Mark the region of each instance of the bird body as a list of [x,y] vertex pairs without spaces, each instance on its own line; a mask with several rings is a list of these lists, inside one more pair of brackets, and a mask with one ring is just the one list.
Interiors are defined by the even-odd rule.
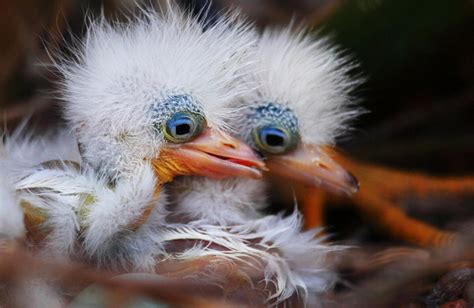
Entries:
[[[301,32],[293,33],[292,28],[280,30],[265,30],[252,54],[255,60],[250,73],[242,77],[249,88],[233,106],[239,110],[238,117],[228,120],[235,129],[234,134],[264,156],[270,173],[314,186],[320,186],[350,194],[357,189],[355,179],[334,162],[324,152],[324,145],[333,143],[336,136],[345,130],[345,123],[358,113],[351,107],[350,92],[357,82],[346,76],[350,67],[325,40],[314,40]],[[301,216],[296,210],[288,216],[281,215],[265,215],[266,199],[266,183],[261,180],[234,178],[218,181],[201,177],[179,178],[169,185],[171,204],[169,208],[170,216],[200,229],[201,234],[195,238],[218,244],[217,249],[205,244],[197,254],[195,246],[188,250],[198,255],[210,254],[218,258],[230,257],[231,262],[250,259],[261,268],[259,281],[267,293],[267,304],[276,304],[296,296],[314,306],[322,301],[320,295],[331,289],[337,279],[332,267],[331,260],[342,247],[323,243],[323,238],[316,238],[318,230],[302,232]],[[180,234],[179,239],[187,239],[187,234]]]
[[235,123],[237,136],[258,151],[263,153],[266,159],[266,165],[270,172],[310,186],[317,186],[349,195],[357,191],[357,181],[331,158],[325,147],[334,144],[336,138],[349,130],[348,123],[360,113],[354,102],[352,91],[361,81],[348,75],[355,65],[324,38],[315,39],[300,29],[289,27],[285,29],[268,29],[262,34],[254,56],[261,60],[254,65],[254,74],[248,74],[246,83],[255,84],[255,90],[247,92],[245,97],[238,102],[237,106],[244,109]]
[[[47,230],[43,244],[47,253],[83,258],[114,269],[160,272],[160,265],[170,261],[186,262],[209,257],[213,258],[203,271],[188,274],[208,282],[224,283],[235,268],[242,280],[252,282],[263,291],[267,304],[276,304],[297,296],[312,303],[320,301],[319,295],[332,287],[336,279],[329,260],[341,247],[328,245],[315,238],[317,230],[301,232],[301,215],[296,211],[290,215],[265,215],[265,182],[256,180],[261,174],[251,167],[263,167],[250,148],[222,132],[230,126],[237,130],[233,133],[266,157],[271,172],[315,185],[322,184],[351,193],[354,189],[354,180],[323,153],[320,145],[332,142],[346,120],[356,113],[350,109],[347,93],[352,83],[345,79],[344,63],[321,43],[285,30],[274,35],[266,31],[256,44],[254,30],[235,16],[227,16],[211,25],[186,17],[176,10],[169,10],[162,18],[146,12],[145,17],[130,25],[113,26],[103,21],[92,25],[81,48],[72,60],[59,60],[56,65],[64,77],[62,86],[66,116],[77,138],[79,158],[73,164],[61,155],[58,164],[45,159],[22,169],[13,184],[29,218],[41,217],[39,227]],[[199,175],[214,178],[184,177],[176,180],[169,186],[163,185],[179,175]],[[166,190],[170,191],[170,204],[166,199]]]
[[[25,211],[29,231],[46,234],[40,237],[45,254],[52,255],[81,257],[99,264],[110,266],[146,267],[147,247],[160,247],[160,241],[151,233],[159,231],[165,199],[160,187],[177,175],[197,174],[219,178],[230,176],[260,177],[260,172],[252,167],[262,168],[262,164],[247,146],[226,134],[223,117],[231,111],[226,106],[243,90],[232,83],[248,64],[245,54],[255,39],[250,26],[234,15],[227,15],[211,26],[188,17],[178,9],[171,8],[162,16],[146,11],[141,12],[143,16],[127,25],[111,24],[103,20],[92,23],[81,46],[74,50],[73,59],[56,59],[56,67],[64,78],[61,87],[61,94],[65,104],[65,115],[79,147],[73,146],[78,155],[72,160],[59,152],[31,159],[38,151],[52,146],[53,141],[40,148],[35,141],[26,146],[30,161],[20,168],[8,167],[11,162],[20,159],[15,151],[10,151],[2,163],[7,167],[4,172],[14,175],[13,186]],[[29,144],[11,137],[10,144]],[[60,142],[63,136],[58,136],[52,139]],[[160,248],[152,254],[160,255]]]
[[[319,230],[301,231],[301,217],[297,211],[286,217],[282,214],[276,215],[265,215],[263,211],[267,205],[264,181],[253,180],[228,179],[217,181],[200,177],[177,178],[170,186],[170,198],[169,215],[171,222],[176,216],[190,228],[176,235],[172,240],[187,240],[191,243],[178,252],[181,260],[191,260],[197,256],[211,256],[223,262],[237,270],[248,262],[252,264],[248,279],[261,287],[266,295],[264,299],[267,304],[276,304],[284,301],[297,294],[302,297],[298,300],[310,300],[315,303],[319,300],[316,295],[328,291],[336,280],[336,275],[331,270],[330,256],[343,247],[324,244],[322,238],[316,239]],[[217,267],[203,278],[218,277],[223,268]],[[208,210],[198,211],[197,206],[204,206]]]

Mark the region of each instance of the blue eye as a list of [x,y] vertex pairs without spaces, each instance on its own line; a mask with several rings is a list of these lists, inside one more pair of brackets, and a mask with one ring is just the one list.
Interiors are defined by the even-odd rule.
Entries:
[[174,143],[181,143],[190,141],[200,134],[205,125],[205,121],[204,117],[198,114],[189,112],[177,112],[167,121],[165,125],[164,134],[165,138]]
[[254,131],[253,137],[256,145],[261,151],[273,154],[281,154],[289,151],[295,147],[298,139],[297,136],[292,136],[288,131],[281,127],[275,126],[263,126],[265,127],[260,127],[255,130]]

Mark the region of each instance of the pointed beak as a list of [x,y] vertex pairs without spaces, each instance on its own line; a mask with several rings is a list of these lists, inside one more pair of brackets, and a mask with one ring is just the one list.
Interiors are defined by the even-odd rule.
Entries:
[[262,174],[260,170],[265,170],[265,165],[256,155],[251,148],[242,142],[220,131],[210,128],[205,128],[203,132],[197,138],[190,142],[179,144],[169,145],[160,152],[160,157],[165,156],[171,159],[176,166],[180,166],[180,174],[199,175],[219,179],[229,177],[247,177],[257,179],[261,178]]
[[357,180],[353,175],[344,169],[330,157],[328,149],[324,147],[312,145],[304,145],[285,155],[275,155],[269,156],[265,164],[269,168],[270,172],[301,183],[308,186],[319,187],[337,193],[342,193],[349,196],[358,191],[359,187]]

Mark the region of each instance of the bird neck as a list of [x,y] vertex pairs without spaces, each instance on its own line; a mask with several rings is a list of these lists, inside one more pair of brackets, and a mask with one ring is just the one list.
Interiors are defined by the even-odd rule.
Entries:
[[175,215],[179,222],[204,221],[209,224],[226,226],[245,223],[246,222],[260,217],[260,211],[267,205],[265,196],[266,196],[265,185],[263,181],[241,178],[233,178],[217,180],[201,177],[182,177],[173,181],[168,187],[167,191],[170,195],[173,211],[172,215]]

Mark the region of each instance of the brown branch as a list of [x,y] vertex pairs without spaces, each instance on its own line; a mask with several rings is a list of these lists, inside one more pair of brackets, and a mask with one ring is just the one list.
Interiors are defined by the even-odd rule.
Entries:
[[[338,304],[334,307],[376,307],[399,306],[404,303],[407,303],[419,297],[420,293],[424,293],[431,288],[428,281],[439,277],[445,273],[457,268],[474,265],[474,248],[470,242],[473,239],[469,239],[469,241],[461,242],[431,252],[428,258],[425,254],[421,258],[415,257],[411,254],[401,255],[397,261],[384,267],[378,274],[372,275],[367,279],[358,284],[354,290],[347,291],[338,295],[335,300]],[[372,259],[372,256],[366,254],[365,258]],[[380,256],[375,256],[375,259],[380,258]],[[418,254],[417,250],[413,253]]]
[[190,281],[171,279],[164,279],[160,281],[122,280],[113,279],[118,273],[101,271],[93,269],[83,264],[69,263],[58,264],[34,257],[20,249],[16,249],[12,252],[8,253],[4,252],[0,254],[0,281],[5,284],[14,284],[22,278],[26,279],[32,275],[32,270],[40,270],[44,278],[48,277],[57,279],[62,285],[62,287],[74,287],[80,285],[87,285],[93,283],[97,283],[113,293],[125,294],[127,297],[140,295],[144,295],[154,299],[180,305],[191,306],[197,305],[198,306],[210,305],[221,306],[222,290],[216,286],[194,283]]

